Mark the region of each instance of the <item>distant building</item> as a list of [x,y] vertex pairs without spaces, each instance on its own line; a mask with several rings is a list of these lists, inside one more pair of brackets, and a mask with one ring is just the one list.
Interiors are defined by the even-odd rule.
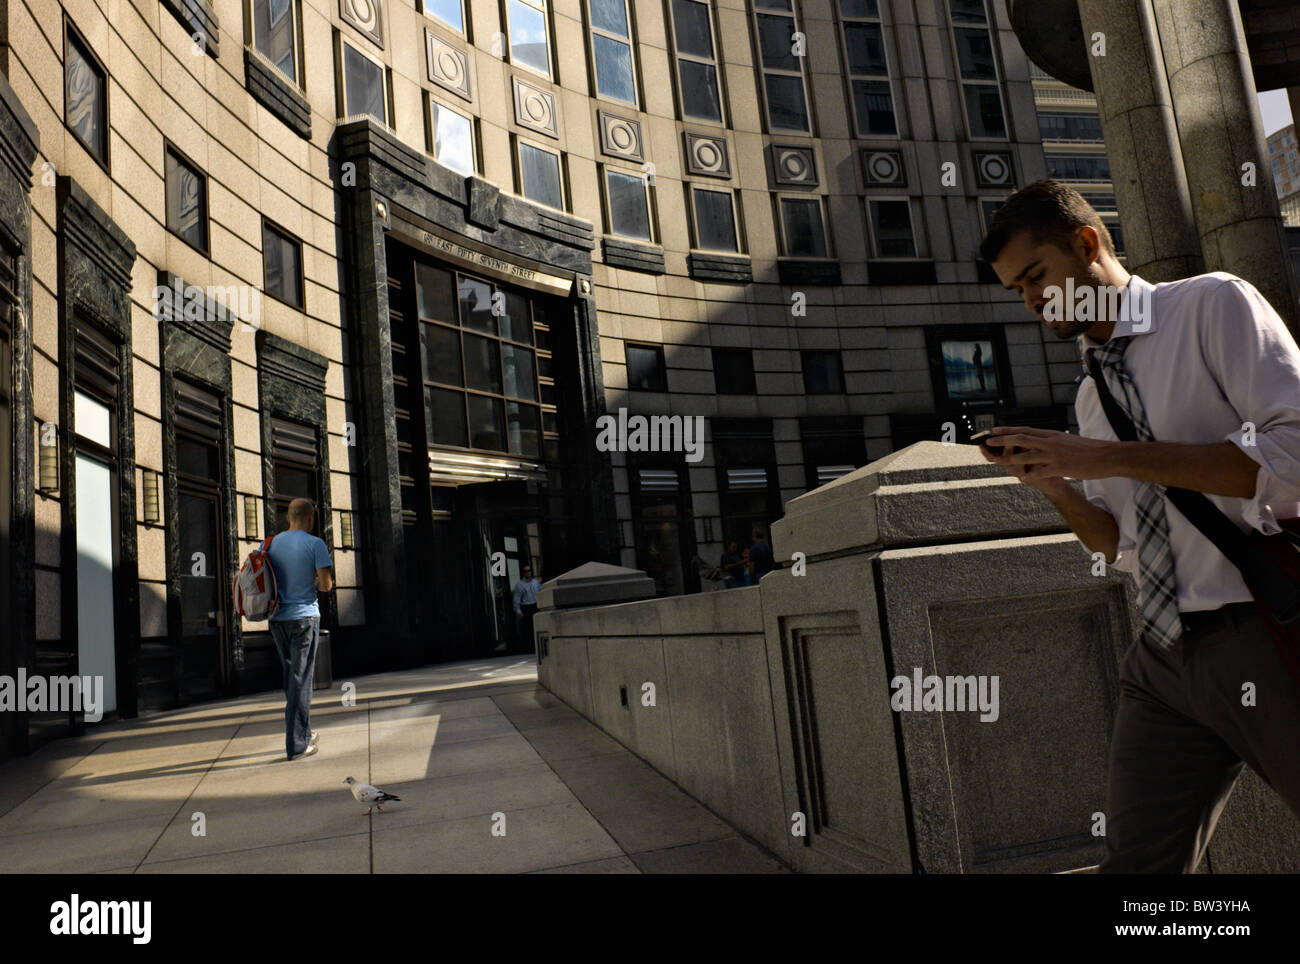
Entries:
[[1300,147],[1297,143],[1295,125],[1291,124],[1275,132],[1267,138],[1269,161],[1285,224],[1290,227],[1300,225]]
[[1123,238],[1096,99],[1092,92],[1073,87],[1051,76],[1031,63],[1030,72],[1048,176],[1068,184],[1086,197],[1102,218],[1111,234],[1118,253],[1123,261]]

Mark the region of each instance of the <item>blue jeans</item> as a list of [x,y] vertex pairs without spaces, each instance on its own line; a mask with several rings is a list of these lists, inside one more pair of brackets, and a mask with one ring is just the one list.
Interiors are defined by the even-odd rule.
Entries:
[[282,666],[285,695],[286,756],[293,757],[303,752],[307,747],[311,733],[309,720],[315,662],[319,638],[319,617],[304,618],[269,622],[270,628]]

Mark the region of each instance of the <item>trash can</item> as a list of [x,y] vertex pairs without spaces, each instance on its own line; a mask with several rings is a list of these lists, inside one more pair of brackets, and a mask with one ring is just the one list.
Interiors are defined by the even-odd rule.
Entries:
[[331,635],[329,630],[325,629],[319,632],[318,648],[314,667],[313,690],[330,688],[333,682],[332,677]]

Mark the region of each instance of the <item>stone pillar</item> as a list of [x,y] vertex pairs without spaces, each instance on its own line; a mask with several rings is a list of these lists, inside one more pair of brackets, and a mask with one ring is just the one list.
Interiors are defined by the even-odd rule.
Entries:
[[1128,270],[1154,283],[1196,275],[1204,270],[1164,62],[1149,4],[1124,0],[1078,0],[1085,41],[1091,50],[1095,33],[1105,35],[1105,56],[1088,55],[1125,243]]
[[[1254,284],[1285,320],[1292,333],[1299,331],[1300,313],[1264,137],[1239,9],[1232,0],[1152,0],[1183,150],[1183,157],[1206,269],[1228,271]],[[1255,184],[1243,185],[1243,165],[1255,165]]]

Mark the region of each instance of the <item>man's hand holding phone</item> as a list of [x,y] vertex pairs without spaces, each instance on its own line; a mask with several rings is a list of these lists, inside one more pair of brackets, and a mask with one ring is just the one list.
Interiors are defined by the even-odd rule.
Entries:
[[1048,495],[1071,488],[1066,478],[1058,476],[1043,477],[1031,471],[1041,467],[1036,464],[1010,460],[1012,456],[1020,456],[1025,451],[1018,445],[1005,445],[998,436],[1024,433],[1026,428],[1010,426],[999,426],[973,434],[970,441],[979,444],[981,453],[986,460],[1004,466],[1010,475]]

